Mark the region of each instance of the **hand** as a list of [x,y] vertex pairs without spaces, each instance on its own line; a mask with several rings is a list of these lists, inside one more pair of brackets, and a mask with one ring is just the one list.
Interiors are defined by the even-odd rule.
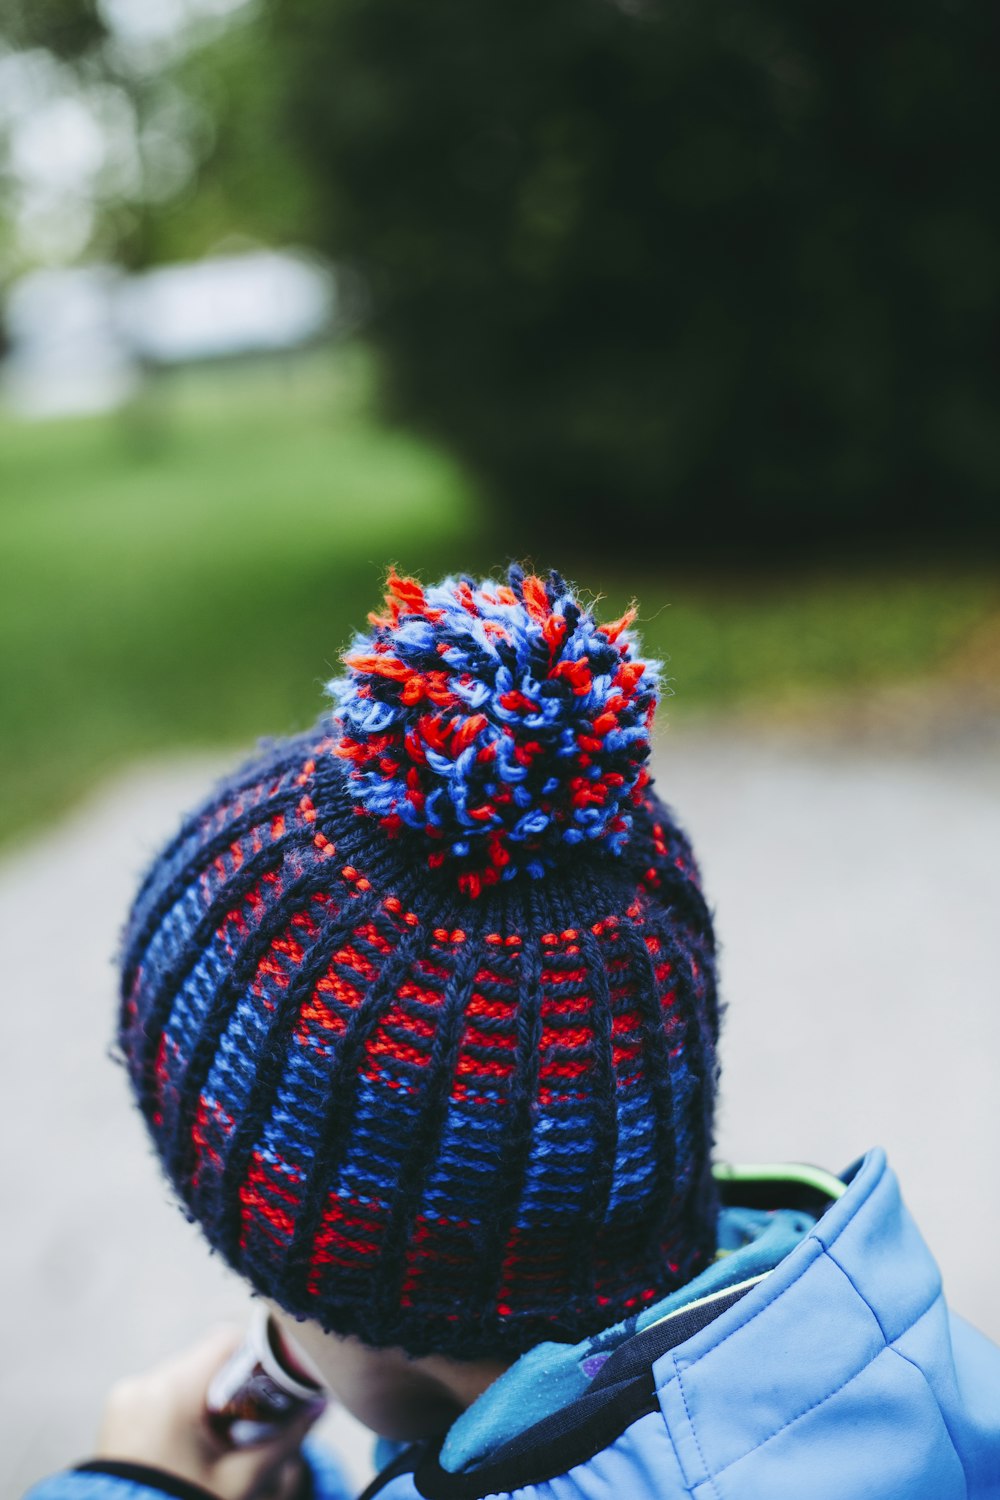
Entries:
[[270,1441],[235,1450],[212,1432],[205,1418],[205,1398],[210,1379],[241,1342],[242,1330],[234,1326],[217,1329],[196,1345],[147,1372],[118,1382],[108,1395],[98,1441],[98,1458],[152,1466],[199,1486],[223,1500],[290,1500],[301,1478],[303,1460],[299,1452],[301,1442],[318,1414],[315,1410],[303,1412]]

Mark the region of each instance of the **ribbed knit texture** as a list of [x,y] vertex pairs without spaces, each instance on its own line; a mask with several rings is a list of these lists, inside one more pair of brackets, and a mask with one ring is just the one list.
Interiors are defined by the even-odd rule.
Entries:
[[295,1314],[376,1345],[469,1358],[518,1354],[545,1338],[574,1340],[641,1309],[697,1274],[712,1256],[716,1207],[710,1172],[718,1020],[711,922],[687,839],[647,784],[630,797],[627,836],[612,852],[599,837],[540,854],[545,866],[469,890],[469,858],[429,865],[418,832],[390,825],[359,803],[342,725],[327,717],[313,732],[266,750],[193,815],[156,861],[135,901],[123,951],[120,1043],[153,1140],[182,1202],[221,1254],[259,1290]]

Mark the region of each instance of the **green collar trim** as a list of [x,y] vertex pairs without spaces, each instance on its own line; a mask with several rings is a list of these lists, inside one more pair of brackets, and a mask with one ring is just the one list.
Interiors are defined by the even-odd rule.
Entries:
[[823,1169],[806,1164],[793,1163],[752,1165],[718,1163],[713,1166],[713,1175],[719,1186],[728,1185],[760,1184],[771,1182],[800,1185],[808,1188],[836,1201],[846,1192],[847,1186],[842,1179]]

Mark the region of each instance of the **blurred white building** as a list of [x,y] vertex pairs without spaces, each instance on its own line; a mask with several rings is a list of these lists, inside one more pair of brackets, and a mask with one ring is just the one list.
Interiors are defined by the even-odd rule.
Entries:
[[139,367],[116,328],[114,306],[121,275],[108,267],[85,268],[39,270],[23,277],[12,288],[6,305],[5,321],[9,352],[2,368],[0,386],[5,404],[21,415],[39,418],[103,411],[124,402],[138,385]]
[[315,339],[332,327],[337,300],[331,271],[300,253],[260,250],[168,266],[131,276],[108,266],[39,270],[22,277],[9,292],[4,319],[10,348],[0,374],[0,392],[6,405],[20,416],[39,418],[110,410],[130,398],[148,368],[294,349]]

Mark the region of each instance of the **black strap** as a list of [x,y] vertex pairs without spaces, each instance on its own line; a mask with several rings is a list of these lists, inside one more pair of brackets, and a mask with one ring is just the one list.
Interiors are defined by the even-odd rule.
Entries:
[[738,1302],[751,1289],[749,1284],[727,1289],[712,1297],[681,1310],[637,1334],[610,1355],[590,1385],[590,1391],[594,1392],[627,1378],[633,1378],[649,1369],[663,1354],[685,1342]]
[[128,1481],[171,1497],[175,1500],[218,1500],[218,1496],[200,1486],[175,1475],[151,1466],[126,1461],[106,1460],[94,1460],[76,1465],[71,1472],[103,1474]]
[[478,1500],[556,1478],[610,1446],[627,1428],[659,1407],[648,1369],[645,1375],[596,1394],[589,1393],[498,1448],[485,1464],[472,1470],[453,1473],[442,1469],[437,1452],[429,1452],[413,1471],[414,1484],[424,1500]]
[[[179,1476],[152,1466],[126,1461],[97,1459],[76,1465],[71,1472],[102,1474],[140,1485],[176,1500],[219,1500],[218,1495]],[[302,1478],[292,1500],[314,1500],[315,1492],[312,1469],[306,1459],[302,1466]]]

